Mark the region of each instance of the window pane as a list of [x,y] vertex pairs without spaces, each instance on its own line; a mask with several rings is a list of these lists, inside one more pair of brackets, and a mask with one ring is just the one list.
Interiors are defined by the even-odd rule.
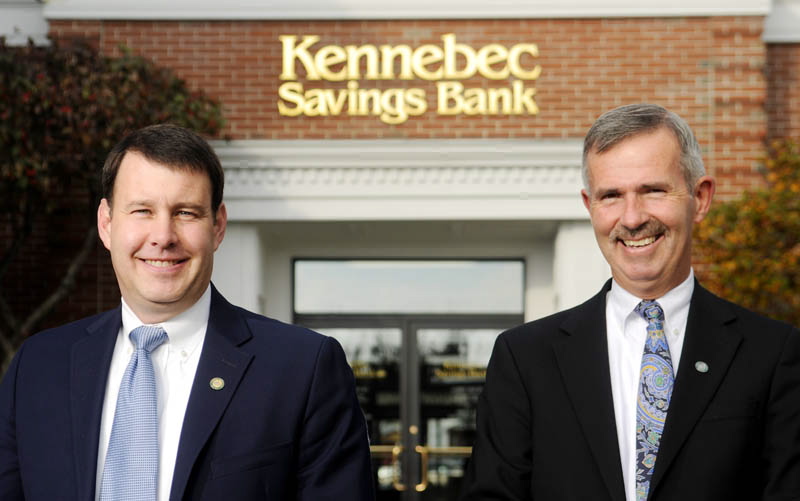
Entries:
[[295,280],[294,301],[296,313],[361,313],[496,314],[519,314],[523,312],[524,269],[522,261],[502,260],[491,261],[487,260],[470,261],[466,260],[296,260],[295,265]]

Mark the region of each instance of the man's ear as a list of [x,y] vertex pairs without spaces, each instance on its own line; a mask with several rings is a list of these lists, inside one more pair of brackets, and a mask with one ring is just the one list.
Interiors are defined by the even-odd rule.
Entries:
[[97,210],[97,224],[98,234],[106,249],[111,250],[111,207],[107,199],[103,198],[100,203]]
[[227,224],[227,211],[224,202],[222,202],[216,211],[216,215],[214,223],[215,241],[214,247],[215,251],[223,241],[225,235]]
[[583,203],[587,210],[591,213],[590,207],[591,205],[591,201],[590,196],[587,192],[586,189],[582,189],[581,192]]
[[712,199],[715,192],[715,180],[709,176],[702,176],[697,182],[695,186],[693,195],[695,200],[695,209],[694,222],[697,223],[701,222],[705,217],[710,209]]

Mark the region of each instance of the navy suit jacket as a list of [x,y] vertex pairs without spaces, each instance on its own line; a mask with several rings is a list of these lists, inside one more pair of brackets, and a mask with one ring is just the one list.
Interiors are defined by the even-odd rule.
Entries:
[[[338,343],[332,338],[257,315],[229,304],[213,287],[208,327],[183,424],[170,496],[170,500],[370,500],[374,498],[366,425],[356,398],[352,372]],[[17,353],[0,387],[0,498],[4,501],[94,500],[99,429],[110,359],[121,322],[120,308],[31,336]],[[224,378],[224,389],[213,391],[208,382],[215,377]]]
[[[792,327],[760,316],[717,297],[696,283],[690,306],[682,354],[649,493],[649,501],[800,500],[800,334]],[[507,331],[498,338],[489,364],[485,388],[478,405],[476,442],[463,489],[462,500],[617,501],[625,499],[609,371],[605,308],[610,281],[600,293],[582,305]],[[694,366],[699,360],[707,363],[708,372],[699,372]]]

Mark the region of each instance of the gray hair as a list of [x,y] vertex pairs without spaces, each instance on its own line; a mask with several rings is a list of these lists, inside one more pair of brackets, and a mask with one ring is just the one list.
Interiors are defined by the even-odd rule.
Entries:
[[689,190],[693,190],[695,184],[699,178],[706,174],[699,145],[688,123],[675,113],[658,105],[643,103],[622,106],[611,110],[601,115],[590,128],[584,140],[582,163],[582,176],[585,189],[590,192],[588,164],[587,159],[590,152],[602,153],[627,138],[642,133],[651,132],[661,127],[665,127],[673,132],[680,146],[681,152],[680,165]]

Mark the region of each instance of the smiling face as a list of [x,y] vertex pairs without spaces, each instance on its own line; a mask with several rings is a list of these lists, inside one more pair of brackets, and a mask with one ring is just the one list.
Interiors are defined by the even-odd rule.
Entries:
[[707,176],[701,177],[690,191],[680,165],[680,147],[675,136],[669,129],[663,127],[628,137],[601,154],[591,150],[587,157],[590,192],[582,191],[583,201],[588,210],[600,249],[611,268],[613,277],[624,289],[640,298],[652,299],[660,297],[687,278],[691,265],[691,241],[693,225],[701,221],[708,211],[714,190],[714,180]]
[[114,183],[112,203],[103,198],[98,209],[98,228],[101,240],[109,251],[122,296],[137,316],[145,323],[158,323],[169,319],[189,308],[200,298],[210,282],[214,253],[224,237],[227,219],[225,205],[220,205],[215,218],[212,209],[210,180],[206,174],[181,168],[169,168],[153,162],[135,151],[129,151],[123,158]]

